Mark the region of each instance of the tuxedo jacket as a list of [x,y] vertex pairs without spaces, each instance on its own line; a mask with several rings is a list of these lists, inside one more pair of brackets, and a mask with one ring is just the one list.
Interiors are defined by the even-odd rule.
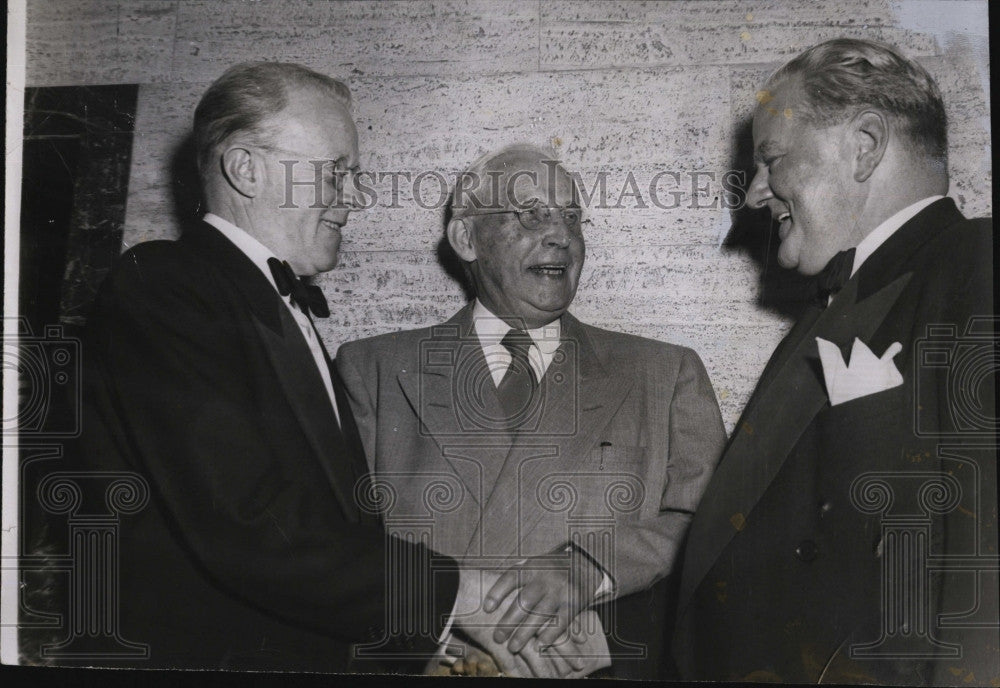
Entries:
[[663,669],[670,599],[669,575],[703,490],[721,452],[725,435],[715,394],[699,357],[690,349],[587,326],[568,314],[562,316],[560,344],[539,386],[538,405],[514,432],[495,421],[504,415],[472,320],[472,303],[442,325],[351,342],[340,347],[337,359],[373,475],[383,489],[387,529],[422,528],[433,549],[452,555],[507,562],[560,549],[569,541],[581,548],[613,578],[618,600],[599,609],[619,676],[654,677]]
[[[941,199],[918,213],[873,253],[826,308],[810,308],[775,351],[734,432],[692,524],[682,578],[674,652],[684,678],[726,680],[928,683],[988,682],[997,678],[996,466],[994,377],[996,369],[992,312],[992,221],[964,219],[950,199]],[[830,406],[815,338],[835,342],[846,356],[857,337],[879,358],[895,342],[903,346],[894,359],[903,385]]]
[[[342,433],[314,359],[299,328],[272,285],[257,267],[217,230],[203,223],[176,240],[146,242],[124,253],[99,293],[85,341],[83,461],[91,471],[136,473],[148,485],[150,498],[145,508],[119,519],[120,637],[148,648],[148,655],[114,662],[137,667],[168,667],[341,670],[352,668],[350,649],[432,652],[456,596],[457,574],[446,558],[432,558],[424,546],[389,541],[375,516],[354,498],[355,483],[367,472],[346,398],[339,401]],[[403,579],[395,575],[392,557],[403,557],[415,573]],[[113,663],[97,656],[93,664]],[[390,630],[389,613],[397,614]]]

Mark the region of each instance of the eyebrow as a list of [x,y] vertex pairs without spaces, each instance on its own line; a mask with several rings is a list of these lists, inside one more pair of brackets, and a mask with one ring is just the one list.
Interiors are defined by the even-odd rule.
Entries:
[[333,166],[335,172],[350,172],[356,175],[361,169],[360,163],[350,167],[340,167],[349,163],[349,156],[343,155],[335,159],[325,159],[321,161],[324,168],[325,167]]
[[768,140],[763,142],[756,148],[753,156],[755,162],[762,163],[767,158],[775,154],[777,149],[776,145],[772,141]]

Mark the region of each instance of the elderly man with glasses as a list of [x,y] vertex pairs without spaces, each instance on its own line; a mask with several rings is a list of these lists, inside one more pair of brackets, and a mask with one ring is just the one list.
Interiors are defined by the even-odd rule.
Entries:
[[443,325],[371,338],[343,345],[336,358],[383,505],[383,517],[389,531],[423,538],[432,549],[459,558],[470,567],[505,571],[487,595],[485,606],[498,620],[493,638],[515,653],[551,646],[570,627],[573,639],[603,637],[599,653],[589,641],[576,653],[551,654],[560,674],[600,671],[616,677],[652,678],[668,674],[664,654],[671,625],[672,571],[691,519],[723,447],[725,435],[715,395],[700,358],[690,349],[586,325],[568,313],[586,255],[577,187],[552,151],[518,144],[483,157],[464,172],[455,191],[446,238],[465,268],[477,297]]

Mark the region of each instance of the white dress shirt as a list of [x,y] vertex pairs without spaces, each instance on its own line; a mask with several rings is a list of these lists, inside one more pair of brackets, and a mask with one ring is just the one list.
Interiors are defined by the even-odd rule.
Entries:
[[[276,257],[269,249],[245,231],[222,218],[208,212],[204,217],[204,221],[217,229],[253,262],[277,291],[277,287],[267,262],[269,258]],[[332,405],[337,423],[340,424],[340,418],[328,364],[319,336],[309,318],[297,307],[292,302],[290,295],[281,298],[298,325],[312,354],[318,370]]]
[[[502,339],[514,328],[491,312],[477,299],[472,314],[475,329],[494,382],[498,387],[510,365],[512,357],[508,349],[501,344]],[[541,381],[560,344],[561,322],[557,319],[551,323],[538,328],[526,331],[533,341],[528,352],[528,359],[537,381]]]
[[941,195],[933,195],[916,202],[902,209],[884,221],[863,239],[856,247],[851,276],[855,274],[864,262],[892,235],[907,222],[932,203],[945,197]]

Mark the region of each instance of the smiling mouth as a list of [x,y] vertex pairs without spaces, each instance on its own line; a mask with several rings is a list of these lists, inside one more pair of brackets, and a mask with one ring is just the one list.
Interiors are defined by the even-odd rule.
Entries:
[[568,267],[566,264],[554,263],[542,264],[530,266],[528,270],[536,274],[540,275],[556,277],[562,277],[566,272]]
[[783,241],[786,237],[789,230],[790,232],[791,221],[791,215],[789,211],[784,211],[775,218],[779,225],[779,238]]
[[343,227],[344,223],[340,223],[325,219],[321,220],[321,224],[328,229],[335,230],[339,230]]

